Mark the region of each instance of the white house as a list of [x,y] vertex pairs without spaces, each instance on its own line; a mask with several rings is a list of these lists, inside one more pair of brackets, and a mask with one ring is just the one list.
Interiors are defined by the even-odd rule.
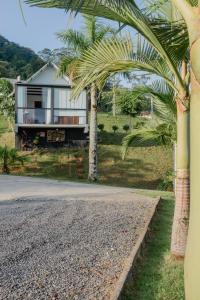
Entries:
[[71,99],[71,84],[69,78],[65,76],[58,76],[58,67],[52,63],[48,63],[26,81],[21,82],[19,78],[15,86],[16,118],[15,124],[16,148],[31,148],[35,144],[46,147],[55,145],[59,146],[74,144],[82,144],[87,140],[88,132],[88,120],[87,97],[86,90],[83,90],[79,97],[76,99]]

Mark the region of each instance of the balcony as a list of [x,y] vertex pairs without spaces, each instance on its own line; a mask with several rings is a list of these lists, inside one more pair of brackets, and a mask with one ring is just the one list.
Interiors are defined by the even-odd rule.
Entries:
[[20,124],[51,124],[51,109],[44,109],[24,108],[20,108],[19,110],[18,108],[17,119],[17,123]]
[[19,85],[17,87],[16,124],[23,126],[28,126],[26,125],[35,126],[42,126],[49,125],[54,126],[59,125],[60,127],[69,126],[86,126],[87,122],[87,115],[86,94],[84,91],[77,100],[71,100],[71,90],[68,88],[40,87],[36,86],[29,86],[27,85],[23,86]]

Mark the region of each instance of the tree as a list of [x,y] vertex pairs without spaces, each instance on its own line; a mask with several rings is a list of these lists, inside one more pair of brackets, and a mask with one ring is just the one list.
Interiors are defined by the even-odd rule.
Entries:
[[[71,30],[71,29],[63,32],[58,35],[60,39],[66,43],[68,47],[73,49],[75,55],[71,56],[67,56],[62,59],[60,65],[60,69],[61,73],[68,73],[72,80],[75,78],[77,66],[79,65],[79,60],[80,56],[88,50],[92,46],[97,42],[100,42],[105,39],[109,35],[115,31],[109,26],[103,26],[97,18],[92,16],[84,15],[85,30],[82,32]],[[88,179],[92,181],[96,181],[98,177],[97,163],[98,159],[97,150],[97,87],[94,81],[90,85],[90,100],[91,104],[90,115],[90,128],[89,151],[89,170]]]
[[175,256],[184,256],[185,250],[185,246],[187,222],[185,219],[185,210],[188,211],[189,197],[189,125],[189,80],[187,64],[183,64],[182,68],[183,72],[182,77],[180,73],[181,64],[186,58],[186,54],[189,46],[187,29],[182,18],[174,22],[170,22],[168,19],[158,16],[138,7],[134,0],[107,0],[109,1],[96,0],[95,2],[86,0],[67,0],[63,1],[55,0],[26,0],[27,3],[43,7],[55,7],[64,9],[72,12],[76,11],[117,21],[124,26],[129,26],[137,30],[139,34],[138,48],[136,53],[130,37],[124,38],[114,38],[99,44],[97,43],[82,56],[79,68],[79,79],[76,86],[74,94],[78,94],[83,87],[88,85],[95,81],[101,86],[105,81],[112,74],[136,70],[151,74],[155,74],[163,79],[173,88],[175,88],[175,95],[177,106],[177,165],[176,180],[177,184],[176,199],[176,224],[178,224],[176,238],[172,244],[172,254]]
[[144,96],[143,99],[137,98],[135,96],[132,90],[124,90],[124,93],[122,93],[120,102],[121,112],[130,116],[133,117],[140,113],[142,111],[148,109],[149,103],[148,99]]
[[62,58],[68,56],[66,57],[73,56],[72,49],[67,49],[69,48],[61,47],[63,48],[58,48],[51,50],[47,48],[45,48],[42,50],[38,52],[38,56],[45,62],[52,62],[56,64],[59,64]]
[[199,272],[200,274],[200,243],[199,236],[200,220],[199,216],[200,208],[200,200],[199,202],[200,194],[199,188],[200,166],[200,161],[199,157],[200,149],[200,141],[197,135],[200,125],[200,101],[199,103],[200,95],[200,63],[199,59],[200,55],[200,28],[199,24],[200,20],[200,1],[194,0],[187,1],[185,0],[172,0],[172,1],[182,15],[186,22],[189,34],[191,67],[191,99],[190,103],[191,109],[190,124],[191,132],[190,130],[191,140],[191,195],[190,218],[189,230],[185,266],[185,277],[186,299],[193,300],[200,299]]
[[[200,96],[200,69],[199,65],[200,45],[199,23],[200,17],[199,11],[200,7],[200,2],[196,0],[170,0],[177,8],[185,20],[189,34],[191,62],[191,100],[189,96],[189,92],[185,93],[182,88],[179,93],[180,97],[178,103],[182,104],[184,103],[184,107],[187,107],[189,102],[191,106],[191,188],[191,195],[190,218],[187,252],[186,253],[185,273],[186,295],[186,299],[195,300],[200,298],[200,288],[198,279],[200,271],[200,247],[199,232],[200,222],[199,213],[200,209],[199,192],[200,162],[199,158],[200,148],[200,143],[196,133],[199,131],[200,117],[199,111],[200,109],[200,104],[199,100]],[[71,0],[62,2],[58,1],[44,1],[29,0],[28,3],[45,4],[51,7],[54,6],[85,11],[87,9],[88,14],[91,9],[96,15],[98,10],[96,8],[93,3],[93,9],[89,8],[89,3],[87,7],[85,1],[73,1]],[[179,124],[184,132],[187,128],[188,110],[182,109],[182,113],[180,113]],[[131,6],[130,1],[123,0],[119,1],[110,0],[105,3],[113,4],[122,6],[127,5]],[[188,169],[188,163],[184,162],[184,161],[188,155],[187,148],[182,155],[183,171]],[[184,171],[182,179],[184,181],[188,181],[188,172]],[[183,140],[184,142],[183,147],[188,144],[185,134]],[[113,13],[113,16],[116,20],[119,16]],[[104,17],[109,17],[108,13],[105,13]],[[149,34],[149,39],[151,39],[151,34]],[[180,52],[181,47],[177,47]],[[98,1],[96,0],[98,8]],[[123,14],[121,20],[124,16]],[[187,82],[185,77],[185,82]]]
[[13,87],[11,83],[5,79],[0,79],[0,114],[4,116],[7,121],[8,121],[11,129],[13,130],[15,111],[15,101],[13,95],[11,94],[13,90]]

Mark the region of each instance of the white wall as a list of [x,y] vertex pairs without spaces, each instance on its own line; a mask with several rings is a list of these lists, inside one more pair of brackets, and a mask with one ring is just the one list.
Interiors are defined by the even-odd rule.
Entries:
[[62,77],[58,77],[57,71],[56,70],[53,66],[49,65],[44,71],[42,71],[32,79],[29,81],[27,82],[30,84],[39,84],[56,85],[68,85],[70,84],[69,80],[68,82]]

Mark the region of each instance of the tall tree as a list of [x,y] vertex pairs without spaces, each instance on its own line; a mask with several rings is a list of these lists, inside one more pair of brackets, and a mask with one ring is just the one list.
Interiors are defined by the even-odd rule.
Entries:
[[[66,43],[69,48],[70,48],[73,55],[66,57],[62,58],[60,65],[60,69],[61,73],[68,73],[72,80],[76,75],[76,69],[79,63],[80,57],[91,47],[96,43],[106,39],[110,34],[114,32],[112,28],[109,26],[102,25],[99,19],[93,16],[83,15],[84,21],[84,30],[81,32],[70,29],[59,34],[58,35],[60,39]],[[89,170],[88,179],[92,181],[96,181],[98,177],[98,171],[97,138],[97,87],[94,81],[90,85],[90,128],[89,151]]]
[[190,124],[191,146],[191,195],[190,218],[188,240],[185,267],[185,277],[186,299],[191,300],[195,300],[200,299],[200,287],[199,283],[200,265],[200,241],[199,237],[200,219],[199,215],[200,209],[200,191],[199,187],[200,167],[200,161],[199,157],[200,149],[200,140],[197,133],[199,132],[200,122],[200,59],[199,61],[200,53],[200,1],[196,0],[192,0],[188,1],[184,0],[172,0],[182,15],[186,22],[189,34],[190,47],[191,81],[191,114],[190,118],[191,122]]
[[[175,4],[177,8],[185,20],[189,34],[191,63],[191,100],[188,96],[188,92],[180,93],[181,98],[187,105],[190,99],[191,111],[191,121],[190,125],[191,145],[191,195],[190,216],[190,220],[187,251],[186,253],[185,274],[186,299],[191,300],[195,300],[200,299],[200,287],[199,283],[200,263],[200,243],[199,236],[200,220],[199,216],[200,206],[199,195],[200,193],[199,188],[200,166],[199,154],[200,152],[200,141],[196,134],[199,130],[200,118],[199,110],[200,112],[200,104],[199,100],[200,96],[200,62],[199,58],[200,54],[200,1],[196,0],[169,0]],[[74,10],[90,11],[96,12],[97,15],[97,10],[95,5],[90,6],[89,2],[76,0],[60,1],[48,1],[30,0],[27,2],[32,3],[45,5],[47,4],[52,7],[61,7]],[[133,1],[125,0],[119,0],[101,1],[96,0],[97,6],[98,7],[99,2],[112,4],[116,6],[120,4],[123,8],[126,4],[131,7]],[[187,114],[183,113],[184,118],[180,118],[180,122],[187,118]],[[181,49],[180,45],[177,47],[179,52]],[[152,39],[150,33],[148,39]],[[182,126],[183,130],[188,126]],[[103,16],[109,17],[108,13]],[[119,17],[115,14],[114,18]],[[120,18],[123,19],[124,15]]]
[[108,42],[97,44],[82,57],[79,69],[80,79],[76,88],[77,93],[85,86],[95,81],[100,85],[112,74],[125,71],[140,70],[160,76],[170,85],[175,88],[178,121],[177,126],[177,167],[176,177],[177,186],[176,197],[175,232],[172,244],[172,254],[176,256],[184,256],[185,252],[185,244],[187,232],[187,219],[189,199],[189,142],[188,122],[189,108],[189,86],[188,75],[183,79],[180,73],[181,63],[185,59],[188,46],[188,36],[185,24],[182,18],[175,23],[160,17],[159,18],[147,10],[139,9],[134,0],[107,0],[109,1],[96,0],[95,2],[86,0],[26,0],[26,2],[42,7],[59,7],[71,12],[78,11],[97,16],[103,17],[117,21],[124,26],[126,25],[136,29],[143,38],[140,39],[139,46],[136,54],[134,48],[129,38],[120,40],[116,38]]

